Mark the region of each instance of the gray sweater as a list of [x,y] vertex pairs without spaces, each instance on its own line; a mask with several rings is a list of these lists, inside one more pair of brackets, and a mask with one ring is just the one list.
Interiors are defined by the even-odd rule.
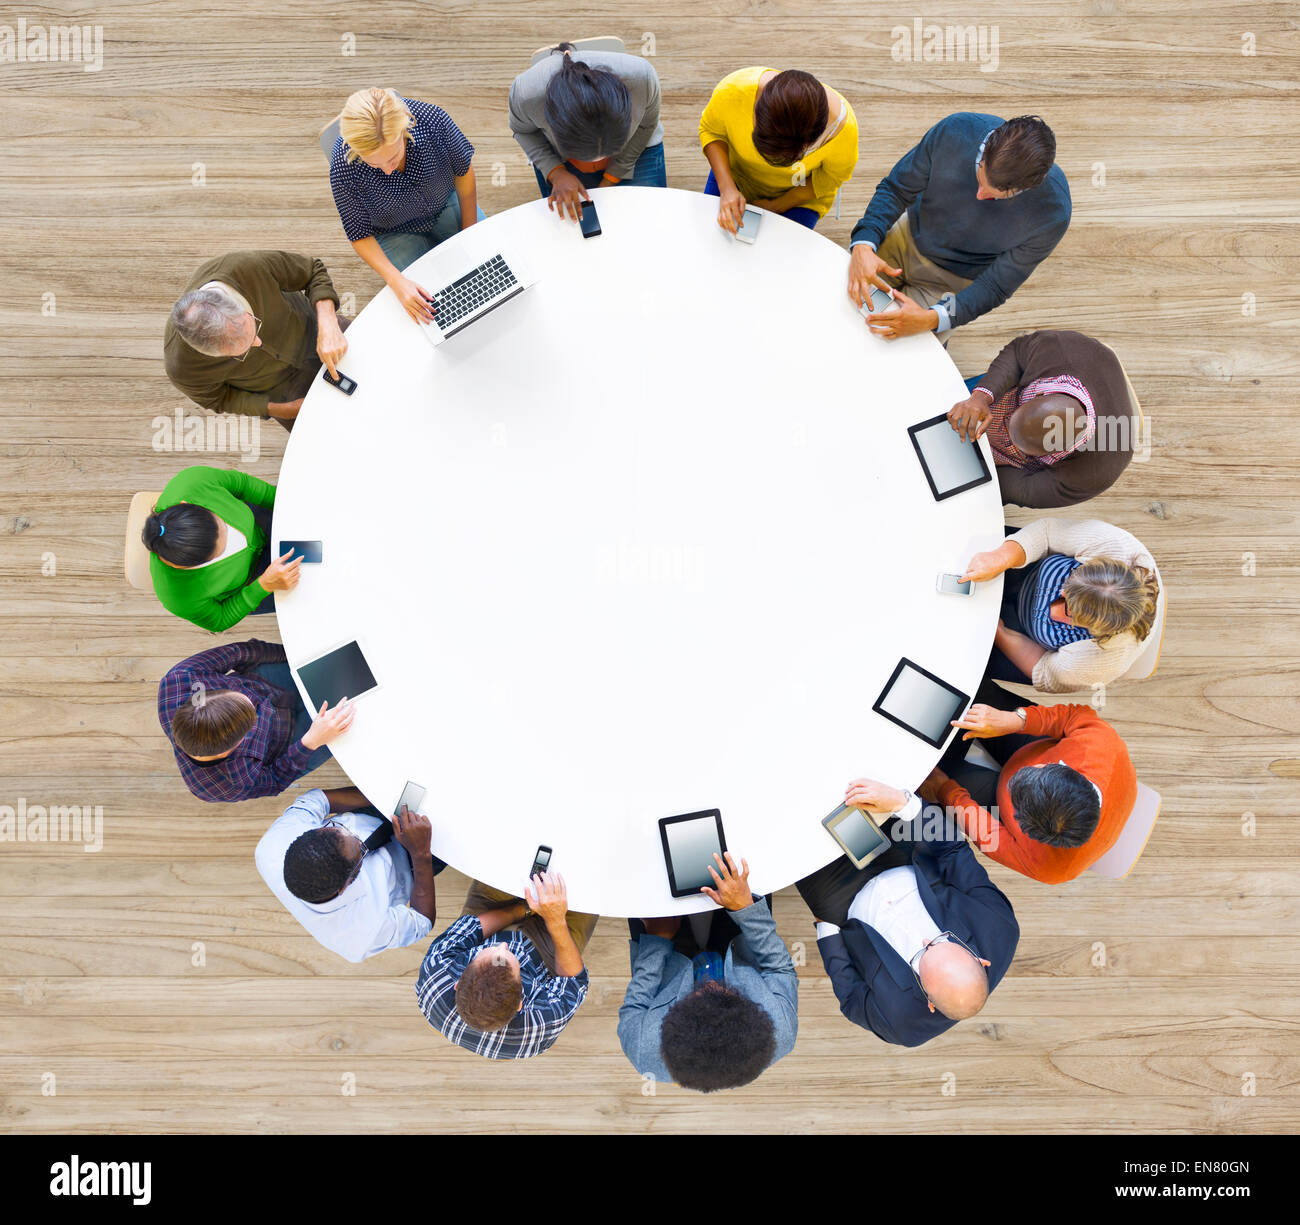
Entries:
[[[630,178],[637,159],[646,148],[663,141],[663,130],[660,121],[660,87],[657,75],[649,61],[638,56],[613,52],[579,51],[571,54],[575,61],[614,72],[628,88],[631,107],[631,128],[627,143],[611,160],[606,172],[619,179]],[[562,53],[554,53],[519,75],[512,84],[509,96],[509,119],[512,132],[525,154],[544,178],[564,161],[555,147],[554,134],[546,120],[545,101],[547,85],[562,65]]]

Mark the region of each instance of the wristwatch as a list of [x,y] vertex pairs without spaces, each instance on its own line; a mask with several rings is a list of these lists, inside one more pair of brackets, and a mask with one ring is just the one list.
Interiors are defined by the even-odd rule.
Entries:
[[1027,710],[1023,706],[1016,708],[1015,712],[1019,717],[1021,719],[1022,725],[1027,723]]

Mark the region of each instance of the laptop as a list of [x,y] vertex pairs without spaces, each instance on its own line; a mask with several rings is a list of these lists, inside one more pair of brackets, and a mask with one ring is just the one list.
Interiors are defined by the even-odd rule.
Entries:
[[435,314],[433,323],[417,325],[431,345],[438,345],[522,292],[535,282],[518,258],[512,265],[498,252],[432,293]]

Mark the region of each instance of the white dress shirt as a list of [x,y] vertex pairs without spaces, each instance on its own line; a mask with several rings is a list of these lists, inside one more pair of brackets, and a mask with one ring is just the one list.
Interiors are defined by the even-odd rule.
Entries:
[[[908,865],[882,871],[865,884],[849,906],[848,917],[859,921],[879,932],[904,961],[910,961],[926,942],[941,933],[927,910],[919,893],[915,869]],[[901,820],[912,820],[922,812],[923,804],[914,794],[895,815]],[[818,939],[840,931],[839,926],[821,921],[816,928]]]
[[[354,964],[388,949],[408,946],[432,933],[432,921],[408,905],[414,883],[410,857],[396,839],[365,856],[357,876],[338,897],[316,905],[293,896],[284,883],[284,860],[287,849],[301,834],[320,827],[330,815],[325,792],[316,788],[301,795],[268,830],[255,849],[255,861],[260,875],[293,917],[323,946]],[[378,827],[381,819],[368,814],[348,813],[336,816],[339,824],[363,841]]]

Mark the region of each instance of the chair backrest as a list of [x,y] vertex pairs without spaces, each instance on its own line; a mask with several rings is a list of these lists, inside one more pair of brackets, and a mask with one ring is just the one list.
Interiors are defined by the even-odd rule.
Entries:
[[1155,616],[1151,630],[1129,667],[1118,679],[1146,679],[1156,671],[1163,642],[1166,614],[1167,599],[1165,584],[1153,559],[1152,563],[1155,568],[1159,586]]
[[134,494],[129,507],[125,536],[124,567],[126,580],[132,588],[151,591],[153,587],[150,569],[150,553],[144,546],[141,536],[144,524],[161,495],[161,491],[145,491]]
[[340,116],[336,116],[322,129],[319,135],[319,143],[327,159],[331,157],[334,145],[340,133]]
[[[584,39],[570,40],[575,51],[601,51],[617,53],[626,53],[626,46],[623,40],[615,36],[598,36]],[[530,67],[550,55],[558,42],[563,40],[558,40],[536,50],[530,58]]]
[[1138,781],[1136,802],[1121,831],[1116,843],[1086,870],[1107,878],[1118,879],[1127,875],[1140,857],[1150,837],[1161,807],[1161,797],[1157,792]]

